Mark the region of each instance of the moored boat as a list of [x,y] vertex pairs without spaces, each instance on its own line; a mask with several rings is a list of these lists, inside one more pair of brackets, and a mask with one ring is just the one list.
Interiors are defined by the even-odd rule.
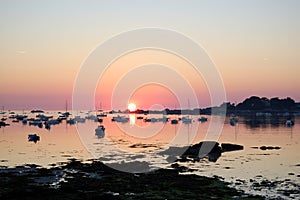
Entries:
[[99,125],[95,130],[95,135],[100,138],[103,138],[105,134],[105,127],[103,125]]

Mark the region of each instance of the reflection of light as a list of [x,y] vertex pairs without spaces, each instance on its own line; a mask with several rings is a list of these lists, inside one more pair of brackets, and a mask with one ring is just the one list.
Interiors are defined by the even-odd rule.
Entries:
[[136,119],[135,114],[129,114],[130,124],[131,125],[135,125],[135,121]]

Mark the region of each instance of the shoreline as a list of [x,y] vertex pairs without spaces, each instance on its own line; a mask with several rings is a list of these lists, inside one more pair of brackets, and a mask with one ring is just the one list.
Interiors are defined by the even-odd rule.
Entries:
[[223,181],[218,177],[208,177],[191,174],[181,174],[182,170],[187,170],[177,166],[172,169],[161,169],[146,173],[127,173],[118,171],[111,168],[99,161],[93,161],[90,163],[83,163],[77,160],[73,159],[63,165],[53,167],[48,169],[39,167],[35,165],[29,165],[19,166],[15,168],[0,169],[1,180],[0,181],[0,197],[4,199],[14,199],[21,196],[25,199],[66,199],[89,199],[98,198],[121,199],[204,199],[213,199],[217,198],[228,199],[236,198],[247,199],[265,199],[257,195],[249,195],[242,191],[229,187],[229,183]]

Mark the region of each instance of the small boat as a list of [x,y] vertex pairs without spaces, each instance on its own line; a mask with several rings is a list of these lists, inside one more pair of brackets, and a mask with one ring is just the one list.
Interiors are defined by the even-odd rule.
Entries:
[[35,118],[38,118],[42,121],[47,121],[52,118],[54,117],[52,116],[47,116],[43,114],[39,114],[35,116],[37,117]]
[[158,121],[161,122],[168,122],[169,119],[166,117],[161,117],[163,118],[158,118]]
[[27,124],[27,118],[25,118],[22,120],[22,124],[25,125]]
[[95,121],[96,123],[98,120],[98,119],[96,115],[89,115],[85,117],[86,119]]
[[24,119],[24,118],[28,118],[27,117],[26,115],[16,115],[15,118],[16,120],[20,120],[20,121]]
[[231,126],[235,126],[238,121],[238,119],[233,117],[234,118],[230,118],[230,124]]
[[144,122],[151,122],[151,118],[146,118],[145,117]]
[[68,119],[66,122],[67,124],[74,125],[76,123],[74,119]]
[[40,140],[40,136],[39,136],[36,134],[29,134],[28,137],[28,141],[30,142],[34,142],[35,143]]
[[178,124],[178,120],[174,119],[172,121],[171,119],[171,124]]
[[74,117],[75,122],[80,123],[85,123],[86,119],[79,116],[75,116],[75,119]]
[[99,125],[95,130],[95,135],[99,138],[103,138],[105,134],[105,127],[103,125]]
[[31,110],[31,113],[44,113],[44,111],[42,110]]
[[97,114],[97,117],[107,117],[107,114],[103,113],[99,113],[101,114]]
[[34,120],[29,122],[30,127],[31,125],[34,126],[38,126],[40,128],[44,127],[43,126],[43,124],[41,120],[34,119]]
[[117,122],[126,123],[129,121],[129,118],[120,116],[115,116],[117,117],[113,117],[112,120],[113,121]]
[[287,120],[285,124],[287,126],[285,127],[290,127],[294,126],[294,122],[291,120]]
[[205,117],[202,117],[197,120],[201,122],[205,122],[209,119]]
[[51,124],[45,122],[45,129],[50,130],[51,128]]
[[192,119],[188,117],[182,117],[182,123],[187,124],[191,124],[192,123]]
[[6,127],[4,126],[9,126],[11,124],[8,124],[4,123],[6,122],[0,121],[0,129],[2,126]]

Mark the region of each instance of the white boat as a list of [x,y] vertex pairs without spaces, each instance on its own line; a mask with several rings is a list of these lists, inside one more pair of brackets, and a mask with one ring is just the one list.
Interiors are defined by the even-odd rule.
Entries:
[[188,117],[182,117],[182,123],[187,124],[191,124],[192,123],[192,119]]
[[168,122],[168,118],[164,116],[165,117],[159,118],[158,117],[158,121],[161,122]]
[[98,119],[96,115],[89,115],[85,117],[85,118],[89,120],[98,121]]
[[95,130],[95,135],[100,138],[103,138],[105,134],[105,127],[103,125],[99,125]]
[[288,127],[292,127],[294,124],[295,123],[291,120],[287,120],[285,124],[287,128]]
[[113,117],[112,120],[113,121],[124,123],[127,123],[129,120],[129,118],[120,116],[115,116],[117,117]]
[[75,122],[80,123],[85,123],[86,119],[79,116],[75,116],[75,119],[74,117]]

